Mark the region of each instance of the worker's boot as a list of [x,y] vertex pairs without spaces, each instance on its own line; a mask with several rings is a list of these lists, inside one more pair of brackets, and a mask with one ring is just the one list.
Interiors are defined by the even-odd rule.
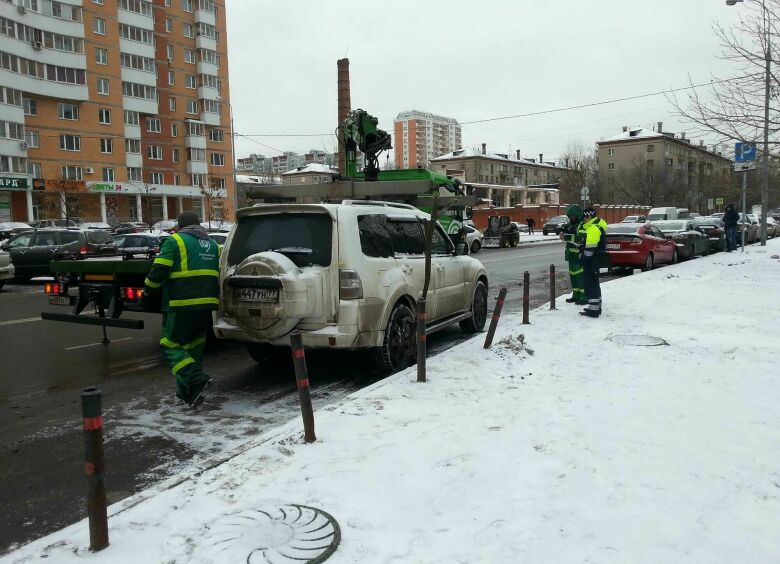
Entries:
[[594,318],[598,318],[601,314],[601,309],[596,310],[590,309],[586,309],[578,313],[581,315]]

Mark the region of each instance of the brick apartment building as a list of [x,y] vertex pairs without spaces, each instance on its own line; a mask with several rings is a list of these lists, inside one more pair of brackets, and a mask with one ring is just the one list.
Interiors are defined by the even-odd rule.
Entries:
[[72,217],[86,220],[115,222],[132,219],[150,222],[174,216],[183,209],[194,209],[207,218],[233,218],[233,168],[225,0],[95,0],[65,3],[52,0],[0,0],[0,149],[0,220],[30,221],[46,217]]
[[430,161],[434,158],[453,151],[461,147],[461,127],[455,119],[413,110],[399,113],[394,122],[394,155],[396,167],[400,169],[411,168],[428,168]]

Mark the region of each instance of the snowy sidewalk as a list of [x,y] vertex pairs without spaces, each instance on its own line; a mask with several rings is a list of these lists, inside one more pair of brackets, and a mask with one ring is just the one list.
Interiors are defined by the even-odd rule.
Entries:
[[[245,517],[254,509],[276,503],[295,503],[324,509],[340,522],[342,542],[328,563],[516,563],[598,562],[603,563],[780,562],[780,381],[778,374],[780,260],[769,257],[780,252],[780,239],[742,253],[719,254],[604,284],[604,314],[598,321],[580,317],[578,308],[559,301],[559,311],[531,311],[531,325],[523,326],[518,315],[503,318],[492,351],[482,350],[483,335],[428,360],[429,383],[417,385],[413,367],[316,413],[317,443],[303,444],[299,417],[230,460],[151,497],[141,493],[109,508],[110,546],[98,554],[89,554],[86,520],[8,554],[1,562],[84,562],[266,562],[261,551],[246,559],[268,531]],[[635,346],[641,335],[665,339],[669,345],[650,347]],[[233,532],[225,536],[225,515],[236,515]],[[111,466],[122,462],[108,460],[107,481],[111,481]]]

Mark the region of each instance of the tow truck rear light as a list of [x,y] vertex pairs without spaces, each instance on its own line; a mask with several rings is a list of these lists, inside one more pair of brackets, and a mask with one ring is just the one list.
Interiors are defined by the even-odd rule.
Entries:
[[79,253],[84,255],[87,254],[88,254],[89,250],[87,246],[83,246],[79,251]]
[[56,283],[44,283],[44,292],[47,294],[59,295],[64,293],[65,286],[62,284],[54,282]]
[[139,300],[143,293],[143,289],[134,287],[120,287],[120,293],[122,298],[129,301],[135,301]]

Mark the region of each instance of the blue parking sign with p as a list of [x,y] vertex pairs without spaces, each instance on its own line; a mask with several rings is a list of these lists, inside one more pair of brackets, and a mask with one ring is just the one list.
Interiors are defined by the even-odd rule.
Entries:
[[746,162],[755,161],[756,157],[756,147],[754,144],[744,143],[735,143],[735,162]]

